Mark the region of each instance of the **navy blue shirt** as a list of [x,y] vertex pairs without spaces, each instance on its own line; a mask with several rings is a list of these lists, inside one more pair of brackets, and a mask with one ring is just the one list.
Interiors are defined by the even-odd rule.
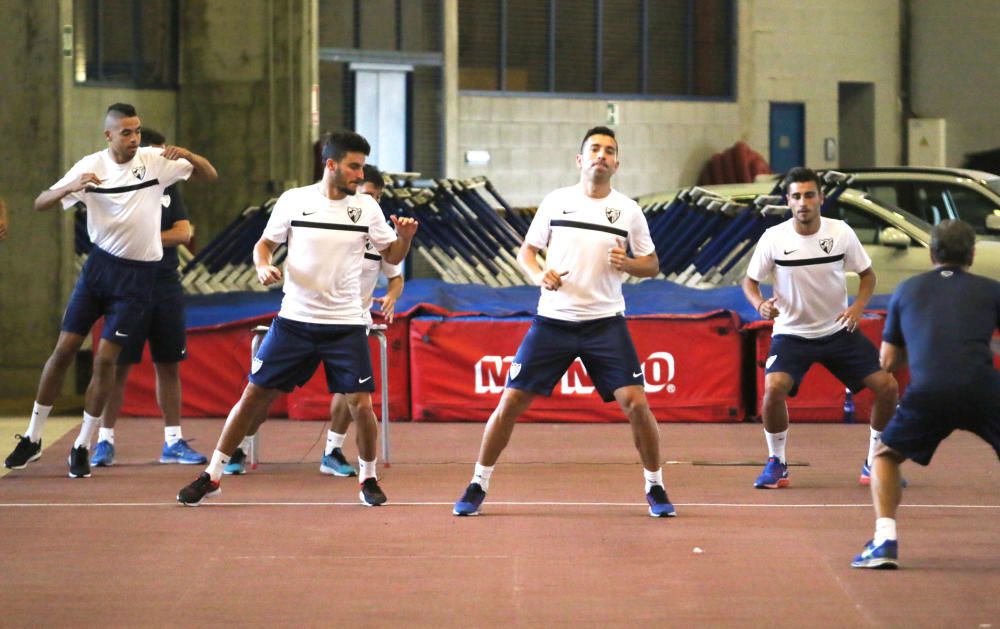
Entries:
[[883,334],[883,341],[907,348],[911,378],[910,389],[921,392],[950,392],[978,390],[997,379],[990,342],[995,329],[1000,325],[1000,282],[967,272],[957,267],[943,267],[908,279],[898,286],[891,298]]
[[[179,191],[176,186],[172,185],[165,189],[165,193],[161,205],[161,232],[171,229],[176,222],[189,219],[188,215]],[[160,262],[158,278],[167,279],[179,279],[177,271],[179,262],[176,246],[163,248],[163,256]]]

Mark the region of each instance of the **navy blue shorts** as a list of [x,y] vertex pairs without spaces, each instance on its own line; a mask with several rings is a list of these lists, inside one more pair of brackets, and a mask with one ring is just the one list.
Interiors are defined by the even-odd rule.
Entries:
[[884,444],[917,463],[928,465],[938,445],[956,429],[967,430],[979,436],[992,446],[1000,459],[1000,377],[974,391],[954,391],[932,394],[908,389],[902,397],[894,415],[880,437]]
[[60,330],[86,336],[95,322],[102,317],[106,319],[101,338],[123,345],[133,335],[141,332],[145,311],[150,307],[158,262],[143,262],[118,258],[94,247],[86,261],[70,297],[61,325]]
[[625,386],[644,386],[644,379],[640,363],[623,315],[582,322],[573,322],[535,316],[529,330],[523,339],[508,373],[507,387],[548,396],[575,359],[579,357],[602,399],[606,402],[614,401],[614,391]]
[[854,393],[865,388],[863,380],[881,369],[878,352],[874,345],[859,331],[841,330],[829,336],[813,339],[781,334],[772,337],[769,355],[765,364],[765,373],[783,372],[789,374],[795,382],[788,396],[793,397],[797,394],[801,381],[812,364],[818,363],[825,367]]
[[119,355],[118,364],[136,364],[141,362],[144,344],[148,339],[152,360],[156,363],[177,363],[186,359],[186,325],[183,288],[176,279],[157,278],[155,286],[152,306],[145,311],[140,331],[130,337]]
[[323,362],[329,393],[374,392],[373,374],[365,325],[338,325],[306,323],[275,317],[252,362],[249,381],[257,386],[290,392],[294,387],[304,385],[312,376],[320,362]]

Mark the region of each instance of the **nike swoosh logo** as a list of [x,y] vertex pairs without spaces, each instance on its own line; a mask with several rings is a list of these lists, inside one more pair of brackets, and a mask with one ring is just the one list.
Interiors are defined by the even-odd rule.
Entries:
[[562,213],[565,214],[575,213],[579,210],[563,210]]
[[639,372],[633,373],[632,376],[636,378],[640,377],[644,374],[641,371]]
[[125,334],[118,331],[117,331],[114,333],[115,337],[123,338],[127,338],[129,334]]
[[303,211],[302,215],[304,216],[308,216],[316,213],[318,211],[313,211],[309,212]]
[[788,255],[798,250],[796,249],[792,249],[794,250],[784,250],[784,255]]
[[359,379],[358,382],[360,383],[364,383],[371,379],[373,377],[371,376],[370,376],[363,379]]

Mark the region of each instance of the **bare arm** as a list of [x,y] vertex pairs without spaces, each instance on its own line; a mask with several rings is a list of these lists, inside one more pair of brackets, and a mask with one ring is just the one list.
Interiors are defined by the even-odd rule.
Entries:
[[380,304],[380,310],[382,314],[389,323],[392,323],[394,319],[394,307],[404,288],[404,279],[402,274],[388,279],[386,295],[382,297],[374,298],[374,301]]
[[893,372],[903,367],[907,361],[907,355],[905,347],[899,346],[883,341],[880,348],[880,364],[883,369],[888,372]]
[[41,211],[49,208],[71,193],[80,191],[90,186],[98,186],[102,182],[95,173],[83,173],[75,180],[59,188],[46,190],[40,193],[34,202],[34,210]]
[[560,271],[553,269],[549,269],[543,270],[538,262],[537,254],[539,249],[525,242],[523,242],[519,250],[517,258],[518,262],[522,268],[531,279],[534,284],[542,287],[547,290],[558,290],[562,284],[562,278],[568,274],[568,271]]
[[272,265],[273,252],[279,244],[262,237],[254,246],[253,255],[253,259],[258,278],[262,285],[267,286],[281,280],[282,276],[281,270]]
[[194,180],[205,181],[214,181],[219,177],[214,167],[207,159],[184,148],[177,146],[166,146],[162,154],[164,158],[172,160],[180,158],[185,159],[191,163],[193,167],[191,178]]
[[189,220],[184,219],[174,222],[170,229],[161,232],[161,239],[164,247],[174,247],[181,244],[187,245],[190,241],[193,234],[193,227]]
[[760,289],[760,283],[746,275],[742,282],[741,286],[745,296],[750,304],[754,306],[760,316],[765,319],[774,319],[780,312],[776,305],[776,296],[769,299],[764,299]]
[[874,292],[877,281],[876,274],[870,266],[859,274],[860,281],[858,294],[853,304],[840,314],[837,318],[844,326],[847,330],[853,330],[857,328],[858,322],[864,311],[864,309]]
[[418,222],[414,219],[409,217],[398,217],[392,214],[390,218],[394,224],[396,229],[397,237],[389,246],[379,252],[382,257],[390,264],[399,264],[405,259],[418,226]]

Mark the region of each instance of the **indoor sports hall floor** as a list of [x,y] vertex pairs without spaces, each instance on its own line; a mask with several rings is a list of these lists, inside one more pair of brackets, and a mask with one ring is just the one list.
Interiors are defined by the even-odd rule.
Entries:
[[[869,492],[856,481],[868,433],[865,425],[794,425],[790,434],[791,488],[772,492],[751,489],[765,449],[759,425],[661,424],[666,485],[680,515],[674,519],[647,517],[639,465],[626,424],[520,424],[494,475],[481,517],[453,518],[450,508],[469,480],[483,424],[393,423],[391,466],[379,468],[389,505],[369,509],[358,505],[356,480],[321,476],[317,470],[326,428],[322,423],[274,420],[263,426],[262,466],[243,477],[225,477],[221,496],[193,509],[175,503],[175,492],[201,471],[201,466],[161,466],[156,461],[163,433],[158,420],[122,420],[117,431],[118,463],[85,479],[67,479],[65,458],[76,432],[77,418],[51,419],[42,460],[0,477],[0,627],[78,626],[139,627],[177,626],[566,627],[1000,627],[1000,467],[990,446],[963,432],[945,442],[931,467],[903,466],[910,483],[899,517],[901,570],[864,572],[848,566],[874,529]],[[185,421],[185,436],[202,452],[211,451],[223,423],[216,419]],[[24,418],[0,419],[0,435],[21,431]]]

